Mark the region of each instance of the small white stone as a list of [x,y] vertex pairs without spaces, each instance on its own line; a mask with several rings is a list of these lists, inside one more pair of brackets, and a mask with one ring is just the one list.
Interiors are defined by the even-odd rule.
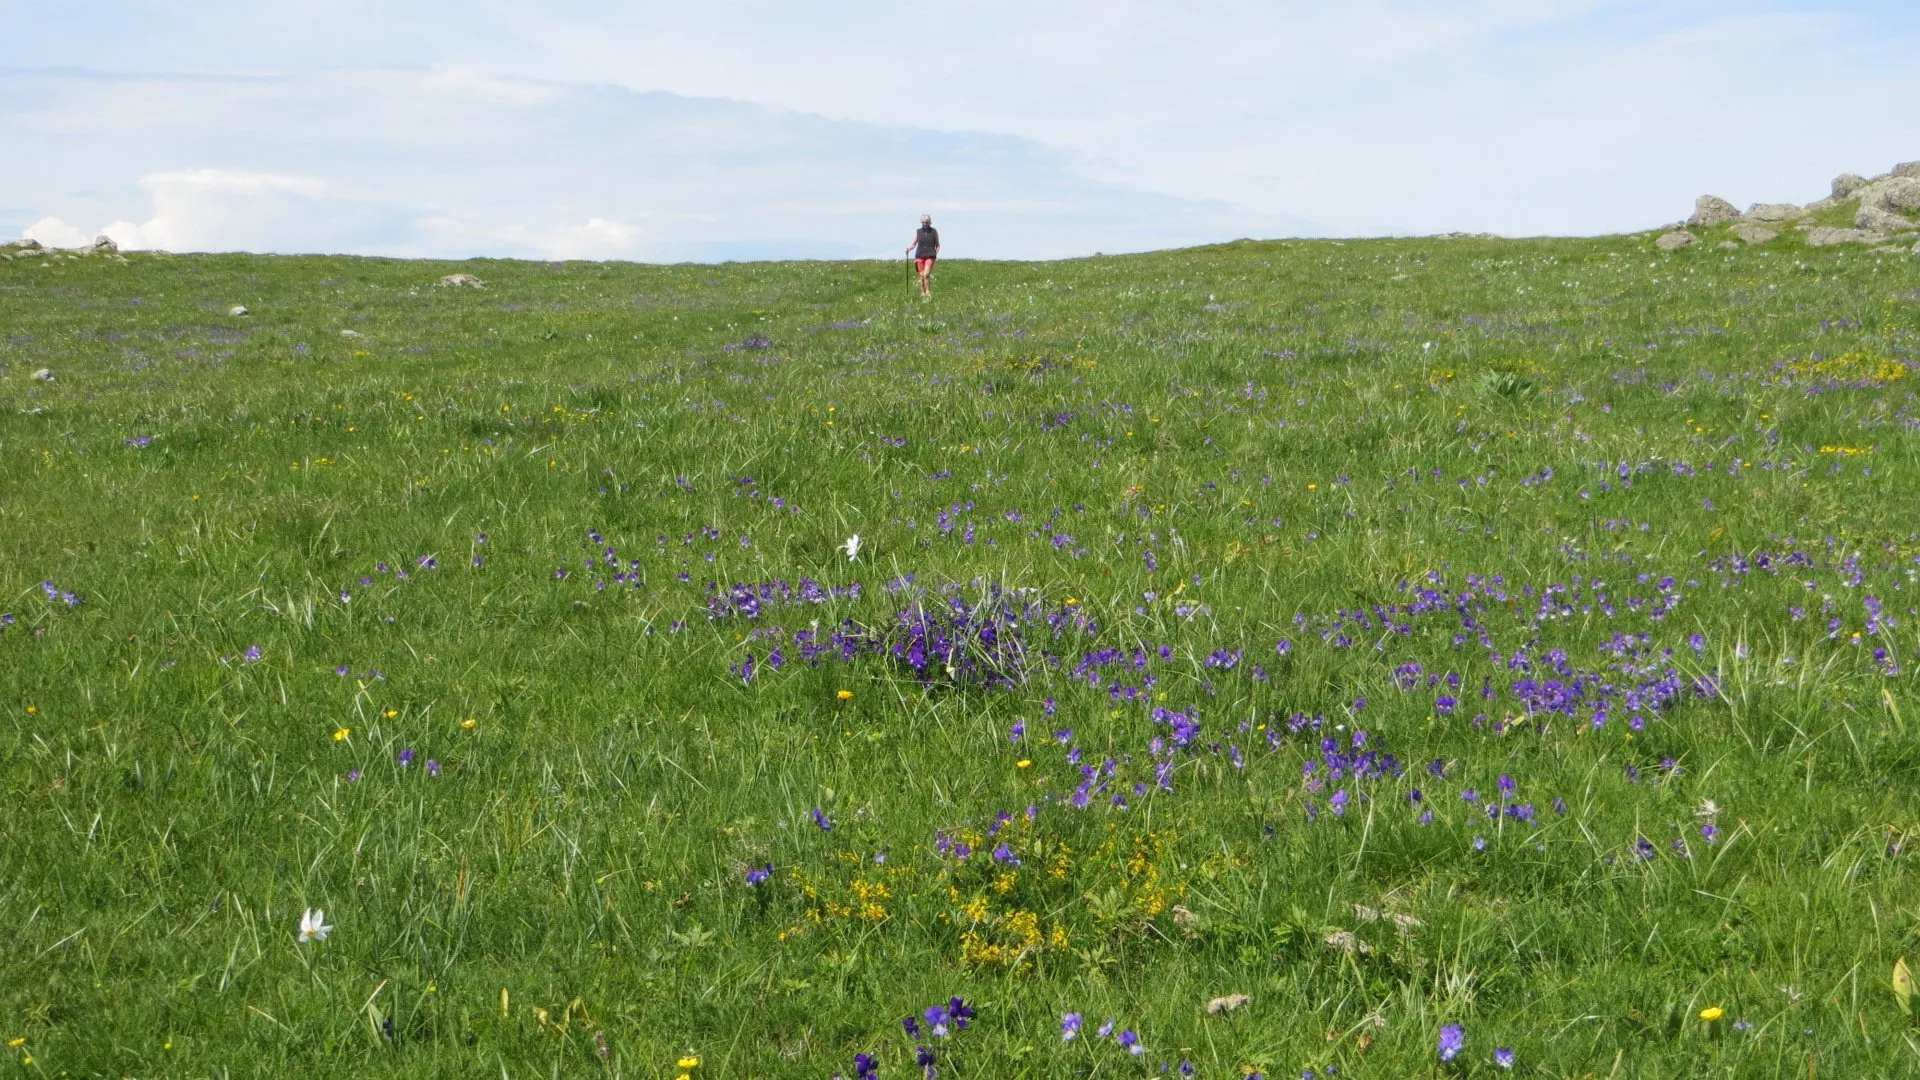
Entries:
[[236,304],[229,308],[228,315],[235,317],[244,317],[250,315],[249,309],[243,305]]

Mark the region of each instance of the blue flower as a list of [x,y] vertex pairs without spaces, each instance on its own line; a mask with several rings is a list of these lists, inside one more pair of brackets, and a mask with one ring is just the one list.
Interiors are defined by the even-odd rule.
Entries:
[[1079,1036],[1083,1023],[1083,1018],[1081,1014],[1076,1012],[1065,1013],[1061,1022],[1061,1036],[1063,1042],[1070,1042]]
[[1515,1052],[1510,1048],[1503,1047],[1495,1049],[1494,1056],[1495,1064],[1500,1068],[1509,1070],[1513,1068],[1515,1061]]
[[822,831],[831,831],[833,823],[826,813],[821,808],[815,807],[810,812],[811,821]]
[[1438,1040],[1438,1055],[1442,1062],[1452,1061],[1464,1048],[1466,1040],[1463,1027],[1458,1024],[1447,1024],[1441,1029]]

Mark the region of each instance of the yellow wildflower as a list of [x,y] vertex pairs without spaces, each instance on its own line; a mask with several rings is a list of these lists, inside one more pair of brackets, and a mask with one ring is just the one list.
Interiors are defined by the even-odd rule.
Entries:
[[690,1070],[699,1066],[701,1060],[695,1055],[690,1054],[680,1058],[676,1063],[677,1067],[682,1070]]
[[1024,769],[1029,768],[1032,764],[1031,759],[1021,759],[1016,763],[1018,768]]
[[337,742],[344,742],[350,737],[352,728],[348,727],[340,727],[333,734],[333,740]]
[[841,689],[836,692],[836,698],[841,701],[847,701],[852,699],[854,695],[851,690]]
[[1711,1006],[1701,1010],[1699,1014],[1700,1019],[1708,1023],[1718,1022],[1725,1016],[1725,1009],[1719,1006]]

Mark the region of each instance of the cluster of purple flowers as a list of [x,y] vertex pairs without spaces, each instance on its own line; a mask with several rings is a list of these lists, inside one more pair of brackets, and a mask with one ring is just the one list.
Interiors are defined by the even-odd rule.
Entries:
[[857,600],[862,594],[862,584],[855,582],[840,586],[825,585],[803,575],[794,583],[779,579],[764,582],[733,584],[723,588],[716,583],[708,583],[707,617],[715,620],[728,618],[759,619],[766,608],[824,604],[834,600]]
[[[1115,1044],[1134,1056],[1141,1056],[1146,1053],[1146,1049],[1138,1034],[1132,1029],[1121,1029],[1116,1035],[1116,1021],[1108,1017],[1093,1033],[1096,1039],[1112,1039]],[[1070,1012],[1063,1015],[1061,1023],[1061,1037],[1063,1042],[1072,1042],[1081,1037],[1085,1021],[1081,1013]]]
[[57,584],[49,579],[41,583],[41,591],[49,604],[58,603],[70,608],[78,607],[85,603],[84,599],[72,591],[60,588]]
[[930,1044],[934,1040],[946,1039],[955,1034],[966,1029],[976,1012],[963,998],[956,996],[943,1003],[929,1006],[918,1016],[909,1014],[900,1022],[907,1036],[915,1042],[916,1065],[922,1069],[925,1080],[936,1080],[938,1074],[936,1053]]
[[[1006,690],[1025,682],[1035,664],[1057,661],[1044,647],[1069,634],[1096,634],[1095,622],[1071,606],[1050,604],[1033,591],[977,582],[967,589],[956,584],[928,593],[908,578],[886,584],[889,594],[910,594],[912,601],[897,610],[889,622],[870,627],[849,619],[830,629],[808,628],[791,635],[801,659],[812,667],[828,661],[851,662],[868,655],[886,656],[924,685],[959,685]],[[762,671],[760,661],[750,652],[742,663],[732,666],[733,673],[749,684]],[[776,670],[785,663],[785,654],[776,647],[766,658],[766,666]],[[766,636],[785,634],[777,628]]]
[[[383,561],[376,562],[375,574],[383,576],[390,574],[395,582],[406,582],[414,579],[407,567],[407,560],[400,560],[394,564]],[[437,571],[439,567],[437,555],[430,553],[416,556],[412,561],[415,573]],[[338,598],[342,604],[350,604],[354,597],[351,584],[339,588]],[[358,587],[364,589],[374,585],[377,577],[370,575],[362,575],[357,580]],[[477,537],[477,543],[484,543],[486,539],[485,533]],[[473,565],[477,567],[483,562],[476,554]],[[393,621],[390,615],[387,621]]]
[[[1320,793],[1330,784],[1336,787],[1327,800],[1327,810],[1337,817],[1345,814],[1353,798],[1346,785],[1401,777],[1405,768],[1396,756],[1386,751],[1384,741],[1364,730],[1355,730],[1343,741],[1330,735],[1323,736],[1317,745],[1318,755],[1302,762],[1302,790],[1310,794]],[[1286,723],[1289,733],[1322,730],[1324,719],[1297,714]],[[1269,747],[1280,746],[1279,724],[1272,724],[1268,732]],[[1310,820],[1318,817],[1321,808],[1313,801],[1305,803],[1305,812]]]

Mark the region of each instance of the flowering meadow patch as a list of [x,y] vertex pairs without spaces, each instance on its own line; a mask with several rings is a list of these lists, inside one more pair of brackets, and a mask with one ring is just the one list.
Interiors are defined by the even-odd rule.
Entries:
[[1920,950],[1920,521],[1920,259],[1806,248],[1785,235],[1765,249],[1652,253],[1646,238],[1252,243],[1054,264],[952,264],[936,302],[908,304],[888,266],[851,263],[663,267],[489,263],[487,291],[420,288],[453,268],[387,260],[128,254],[126,263],[0,264],[0,711],[1,1022],[31,1071],[85,1075],[1008,1077],[1902,1076],[1920,1069],[1905,956]]

